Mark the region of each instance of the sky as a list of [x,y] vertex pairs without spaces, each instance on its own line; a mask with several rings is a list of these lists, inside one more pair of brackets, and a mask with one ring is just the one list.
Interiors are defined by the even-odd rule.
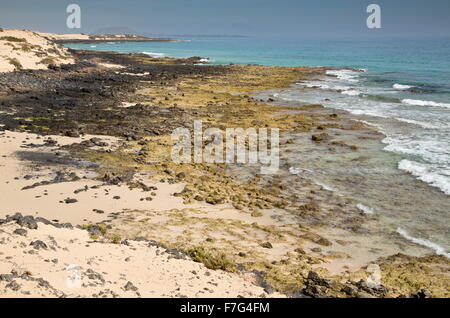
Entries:
[[[333,37],[346,36],[450,36],[450,0],[121,0],[0,0],[0,27],[30,29],[47,32],[70,33],[92,33],[107,28],[127,28],[141,34],[152,35],[226,35],[302,37],[313,36],[329,36]],[[365,10],[370,3],[380,4],[382,29],[367,29],[366,20],[369,15]],[[71,2],[81,6],[81,29],[69,29],[66,24],[67,17],[66,8]]]

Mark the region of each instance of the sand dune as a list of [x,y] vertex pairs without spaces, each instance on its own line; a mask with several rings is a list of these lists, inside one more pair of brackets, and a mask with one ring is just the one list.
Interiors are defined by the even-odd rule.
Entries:
[[28,30],[6,29],[0,29],[0,72],[7,72],[22,69],[46,69],[51,64],[59,65],[60,64],[69,64],[74,63],[74,59],[66,48],[56,44],[39,34]]
[[47,39],[55,41],[60,40],[87,40],[90,38],[89,35],[84,34],[80,33],[66,34],[48,33],[42,32],[36,32],[41,36],[47,38]]
[[[118,244],[96,242],[90,239],[87,231],[81,229],[58,228],[50,224],[37,223],[38,229],[30,229],[26,226],[22,227],[13,220],[0,226],[0,297],[184,297],[265,297],[269,296],[264,290],[251,282],[252,274],[241,275],[209,270],[202,264],[194,262],[184,255],[158,246],[148,241],[128,241]],[[279,297],[277,293],[269,295]]]

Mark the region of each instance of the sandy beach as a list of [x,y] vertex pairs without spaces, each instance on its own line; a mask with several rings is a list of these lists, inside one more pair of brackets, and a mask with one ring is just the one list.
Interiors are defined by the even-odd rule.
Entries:
[[[372,127],[361,122],[345,111],[326,108],[318,104],[298,105],[276,101],[274,94],[296,83],[323,76],[331,68],[277,67],[250,65],[208,65],[199,57],[183,59],[153,57],[148,55],[69,50],[57,44],[67,40],[104,41],[112,39],[88,38],[84,35],[56,35],[4,29],[0,33],[0,98],[0,194],[0,283],[1,297],[287,297],[449,297],[449,259],[424,246],[408,241],[398,233],[380,226],[379,216],[367,212],[351,194],[338,192],[314,180],[318,170],[293,170],[293,158],[306,151],[320,159],[332,155],[335,162],[347,160],[362,161],[367,149],[381,143],[383,135]],[[258,165],[174,163],[170,155],[174,143],[171,132],[180,126],[192,130],[194,120],[201,120],[205,127],[280,128],[280,169],[276,174],[262,175]],[[19,44],[39,46],[48,53],[56,49],[50,68],[34,55],[37,48],[22,52],[12,49]],[[67,288],[67,267],[74,264],[80,267],[81,288]],[[373,267],[380,271],[382,281],[374,285],[370,277]],[[11,56],[20,63],[21,68],[10,61]]]

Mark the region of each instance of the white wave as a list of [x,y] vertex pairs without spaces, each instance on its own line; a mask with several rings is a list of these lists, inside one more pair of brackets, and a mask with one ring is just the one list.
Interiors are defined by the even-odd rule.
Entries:
[[338,190],[337,189],[333,187],[326,184],[320,182],[316,182],[316,184],[320,186],[325,190],[333,192]]
[[96,48],[98,46],[94,45],[89,46],[92,48]]
[[[448,195],[450,195],[450,173],[448,176],[438,173],[430,166],[416,162],[404,159],[399,162],[398,167],[400,169],[406,171],[410,173],[418,179],[440,189],[443,192]],[[446,172],[441,170],[441,173]]]
[[403,98],[402,103],[410,105],[419,106],[426,106],[439,107],[450,108],[450,104],[448,103],[440,103],[432,101],[428,101],[409,99],[404,99]]
[[399,121],[408,123],[420,126],[421,127],[427,129],[437,129],[441,128],[441,127],[430,124],[425,122],[408,119],[397,117],[394,118]]
[[367,115],[375,117],[384,118],[390,118],[387,116],[382,114],[378,111],[377,110],[365,109],[345,109],[348,111],[352,114],[355,115]]
[[316,88],[324,90],[341,91],[346,91],[352,89],[349,86],[337,85],[331,81],[309,81],[311,82],[297,83],[307,88]]
[[199,61],[199,63],[195,63],[194,65],[202,66],[203,65],[208,64],[213,60],[211,60],[208,58],[201,58]]
[[[447,151],[448,147],[448,142],[442,138],[435,138],[439,136],[431,136],[423,140],[423,136],[409,135],[389,135],[381,141],[387,145],[384,150],[400,154],[405,154],[413,156],[420,156],[428,162],[441,166],[447,166],[450,159],[450,152]],[[450,171],[449,173],[448,172],[450,178]]]
[[152,57],[164,57],[165,55],[164,53],[148,52],[141,52],[144,54],[148,55]]
[[393,85],[393,88],[397,90],[407,90],[412,88],[414,87],[409,85],[397,84],[397,83]]
[[435,254],[446,256],[444,257],[450,258],[450,253],[447,253],[444,248],[437,244],[425,239],[416,238],[411,236],[404,230],[398,227],[397,232],[398,233],[406,239],[416,244],[418,244],[432,249],[437,253]]
[[352,82],[358,82],[358,80],[356,78],[358,77],[358,73],[354,71],[348,70],[329,70],[325,72],[328,75],[336,76],[338,79],[347,81]]
[[372,123],[364,120],[360,120],[358,119],[357,121],[364,123],[364,124],[375,128],[380,132],[384,134],[386,134],[383,129],[379,124]]
[[313,171],[306,169],[298,168],[294,167],[290,167],[289,169],[289,173],[296,175],[303,175],[313,173]]
[[306,83],[300,84],[308,88],[315,88],[326,89],[330,89],[330,86],[327,84],[315,82],[310,82]]
[[366,206],[362,204],[357,204],[357,208],[360,210],[365,214],[375,214],[375,211],[369,207]]
[[358,95],[362,94],[362,92],[357,90],[351,89],[352,90],[347,90],[342,92],[342,94],[352,96],[360,96]]
[[290,167],[289,169],[289,173],[293,174],[297,174],[296,175],[300,173],[301,173],[301,169],[296,168],[294,167]]

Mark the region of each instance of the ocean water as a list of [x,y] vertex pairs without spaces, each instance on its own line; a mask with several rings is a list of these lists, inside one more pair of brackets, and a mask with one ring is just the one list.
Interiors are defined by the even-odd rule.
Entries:
[[[384,151],[395,154],[397,169],[406,172],[444,194],[440,199],[440,209],[434,210],[439,216],[440,232],[438,249],[443,255],[448,247],[449,222],[450,182],[450,38],[388,38],[328,39],[324,38],[304,39],[241,37],[232,38],[224,37],[191,37],[179,42],[113,43],[91,45],[73,44],[67,46],[77,49],[126,52],[140,52],[155,56],[187,57],[196,56],[207,58],[211,64],[256,64],[282,66],[328,66],[336,68],[321,78],[296,84],[291,88],[280,92],[275,96],[281,100],[319,103],[327,107],[347,110],[376,127],[385,134]],[[432,221],[428,226],[428,234],[413,238],[427,245],[433,244]],[[364,210],[373,212],[373,208],[364,206]],[[399,229],[399,233],[408,238],[403,229]],[[412,221],[416,215],[411,214]]]

